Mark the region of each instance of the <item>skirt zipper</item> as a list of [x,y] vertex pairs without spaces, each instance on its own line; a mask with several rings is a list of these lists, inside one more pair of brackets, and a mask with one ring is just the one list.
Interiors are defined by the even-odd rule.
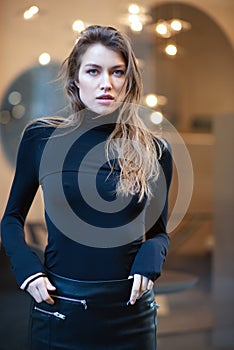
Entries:
[[84,306],[85,310],[86,310],[88,306],[87,307],[87,303],[85,299],[78,299],[67,297],[62,296],[58,295],[50,294],[50,296],[56,298],[67,301],[75,302],[80,303]]
[[34,309],[43,313],[51,315],[63,320],[67,319],[66,318],[66,316],[65,315],[58,312],[52,312],[39,308],[36,306],[34,306]]

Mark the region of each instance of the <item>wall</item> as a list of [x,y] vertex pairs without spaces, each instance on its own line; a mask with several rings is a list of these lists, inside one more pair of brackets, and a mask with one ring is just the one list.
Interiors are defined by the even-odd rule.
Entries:
[[215,243],[213,255],[213,290],[214,312],[214,324],[213,341],[216,346],[221,346],[233,349],[234,339],[234,316],[233,311],[234,299],[233,248],[234,244],[233,225],[232,223],[234,210],[234,187],[233,183],[234,173],[234,160],[233,156],[234,142],[233,134],[234,132],[234,114],[230,114],[215,117],[215,163],[214,170],[215,175],[214,179],[215,193],[214,219],[215,223]]

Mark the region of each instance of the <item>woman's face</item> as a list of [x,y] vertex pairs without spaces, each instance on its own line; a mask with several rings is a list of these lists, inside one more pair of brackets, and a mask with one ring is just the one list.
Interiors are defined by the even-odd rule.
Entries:
[[116,109],[118,105],[116,102],[123,102],[126,90],[126,83],[125,79],[126,67],[124,60],[121,54],[114,51],[99,43],[90,46],[86,51],[82,57],[81,63],[78,75],[78,81],[76,82],[79,89],[80,98],[86,107],[99,114],[106,114],[111,112]]

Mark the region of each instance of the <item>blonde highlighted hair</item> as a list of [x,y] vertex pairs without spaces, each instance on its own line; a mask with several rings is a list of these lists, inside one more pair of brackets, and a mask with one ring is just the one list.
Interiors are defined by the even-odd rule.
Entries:
[[105,149],[106,157],[112,169],[109,159],[113,156],[117,156],[118,163],[120,167],[120,174],[116,189],[116,194],[125,196],[138,194],[140,202],[146,195],[149,199],[152,195],[150,183],[157,180],[159,173],[159,167],[158,160],[161,156],[162,151],[159,143],[152,132],[144,124],[138,113],[138,105],[140,104],[142,93],[142,77],[130,42],[127,36],[112,27],[108,27],[96,25],[93,25],[86,28],[81,34],[67,59],[63,62],[62,67],[64,72],[65,84],[65,89],[70,102],[72,113],[68,118],[61,118],[65,123],[58,122],[58,118],[45,118],[47,126],[65,127],[70,126],[79,127],[82,121],[83,113],[79,112],[86,108],[79,96],[79,89],[76,84],[79,70],[82,60],[82,56],[91,45],[99,43],[112,50],[121,54],[125,62],[126,66],[125,80],[126,92],[124,98],[119,108],[119,112],[115,127],[109,136],[106,142]]

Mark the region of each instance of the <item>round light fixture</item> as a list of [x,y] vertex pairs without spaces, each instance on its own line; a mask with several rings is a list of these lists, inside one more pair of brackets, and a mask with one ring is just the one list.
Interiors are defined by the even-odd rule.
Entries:
[[153,112],[150,117],[151,122],[154,124],[158,124],[162,123],[163,119],[163,114],[161,112],[157,111],[155,112]]
[[141,22],[137,21],[132,23],[131,24],[131,29],[134,31],[141,31],[143,28],[143,26]]
[[79,32],[81,32],[85,29],[85,25],[83,21],[81,20],[76,20],[75,22],[74,20],[72,27],[73,31],[81,33]]
[[156,95],[154,94],[148,94],[145,99],[147,106],[151,107],[155,107],[158,103],[158,99]]
[[39,12],[39,8],[36,6],[31,6],[29,9],[24,12],[23,16],[25,20],[31,19],[34,16]]
[[139,14],[140,10],[139,6],[135,4],[130,4],[128,8],[128,12],[132,14]]
[[155,30],[158,34],[162,35],[166,35],[168,33],[168,29],[167,25],[163,22],[162,22],[158,24],[157,24],[155,28]]
[[40,64],[43,65],[47,65],[51,60],[51,58],[49,54],[45,52],[43,53],[39,56],[39,60],[38,58]]
[[168,44],[165,48],[165,50],[166,54],[170,56],[174,56],[176,55],[178,50],[177,51],[177,47],[173,44]]
[[178,32],[182,30],[182,24],[180,20],[175,19],[171,21],[170,25],[173,30]]

